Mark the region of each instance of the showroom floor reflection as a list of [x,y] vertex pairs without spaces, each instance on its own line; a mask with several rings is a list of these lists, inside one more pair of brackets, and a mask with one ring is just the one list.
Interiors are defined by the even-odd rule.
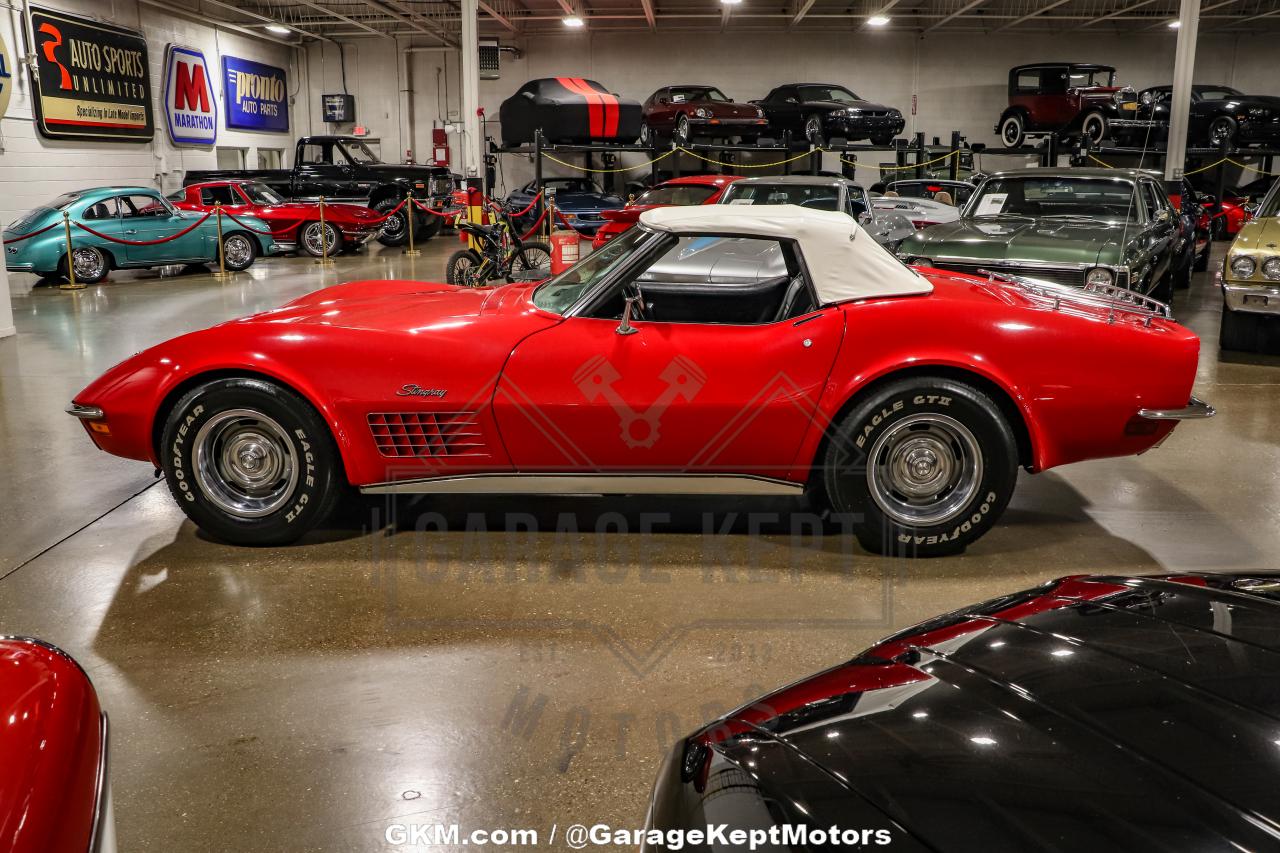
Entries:
[[[39,288],[14,300],[21,335],[0,343],[0,460],[12,483],[0,499],[7,532],[0,554],[0,627],[60,643],[88,668],[112,717],[116,810],[122,850],[383,850],[386,825],[399,821],[533,828],[600,821],[628,827],[642,820],[649,786],[665,746],[700,722],[763,691],[848,658],[888,633],[943,611],[1069,573],[1265,567],[1280,545],[1280,482],[1256,472],[1280,470],[1275,358],[1219,359],[1216,343],[1218,296],[1202,275],[1178,312],[1205,339],[1197,392],[1220,408],[1219,418],[1179,429],[1164,447],[1143,457],[1090,463],[1022,479],[1010,509],[996,529],[963,556],[921,563],[872,558],[836,530],[821,534],[802,502],[759,499],[353,500],[337,525],[290,549],[235,549],[201,538],[143,466],[97,453],[61,409],[81,384],[121,357],[170,335],[273,305],[321,285],[308,260],[263,263],[249,276],[221,286],[205,276],[130,277],[74,295]],[[340,260],[322,282],[391,275],[435,275],[453,241],[440,240],[410,269],[395,251]]]

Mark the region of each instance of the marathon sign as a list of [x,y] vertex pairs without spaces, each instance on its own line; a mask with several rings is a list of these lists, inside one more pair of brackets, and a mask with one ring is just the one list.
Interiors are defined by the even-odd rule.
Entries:
[[287,76],[284,69],[230,56],[223,56],[222,61],[226,123],[227,128],[276,132],[289,132]]
[[36,126],[44,136],[57,139],[99,139],[113,141],[148,141],[155,135],[147,47],[142,33],[59,11],[32,6],[28,37],[34,41],[29,52],[36,59],[31,71]]
[[197,50],[171,44],[167,47],[164,107],[170,137],[175,144],[188,145],[214,145],[217,137],[217,116],[216,95],[203,53]]

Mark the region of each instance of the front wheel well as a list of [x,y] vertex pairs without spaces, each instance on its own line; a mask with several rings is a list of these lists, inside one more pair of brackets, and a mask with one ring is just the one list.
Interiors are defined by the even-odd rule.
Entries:
[[[222,379],[255,379],[271,383],[289,391],[313,409],[322,422],[328,425],[328,418],[309,397],[285,381],[269,374],[242,368],[229,368],[206,371],[190,376],[180,382],[168,392],[157,407],[151,428],[151,445],[157,461],[161,456],[160,442],[169,416],[180,399],[191,390],[202,385]],[[330,434],[343,466],[343,476],[346,476],[342,445],[330,427]]]
[[387,200],[399,201],[408,195],[408,189],[392,184],[378,186],[370,194],[368,205],[371,207]]
[[1019,465],[1029,469],[1034,465],[1034,453],[1029,428],[1021,410],[1007,391],[996,382],[967,369],[940,365],[923,365],[891,371],[873,380],[860,388],[845,401],[831,419],[811,463],[811,479],[821,468],[831,434],[844,417],[855,407],[886,385],[905,379],[920,377],[942,378],[967,384],[983,392],[995,402],[1015,436]]

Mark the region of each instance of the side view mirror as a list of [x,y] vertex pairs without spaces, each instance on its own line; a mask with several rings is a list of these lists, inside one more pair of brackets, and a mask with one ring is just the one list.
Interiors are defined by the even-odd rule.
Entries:
[[1260,209],[1261,205],[1257,202],[1250,202],[1242,205],[1242,209],[1245,214],[1251,217],[1256,216]]
[[1170,221],[1172,217],[1170,212],[1166,209],[1160,209],[1156,215],[1156,221],[1161,222],[1166,222]]
[[864,211],[859,213],[857,218],[859,223],[864,226],[874,222],[874,215],[868,211]]
[[[638,308],[643,309],[643,297],[642,293],[637,285],[632,285],[631,292],[624,297],[624,306],[619,326],[615,330],[616,334],[625,336],[635,334],[640,330],[631,323],[632,313]],[[639,311],[636,316],[640,316]]]

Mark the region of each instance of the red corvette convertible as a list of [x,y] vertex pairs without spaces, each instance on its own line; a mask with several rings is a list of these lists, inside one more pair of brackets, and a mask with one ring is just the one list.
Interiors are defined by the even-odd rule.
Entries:
[[115,853],[114,828],[107,765],[107,721],[89,678],[73,659],[59,649],[37,640],[17,637],[0,637],[0,786],[0,847],[8,853]]
[[596,232],[593,238],[593,248],[598,249],[610,240],[631,228],[644,211],[660,207],[717,204],[725,187],[740,177],[727,175],[693,175],[675,178],[655,185],[620,209],[601,211],[601,217],[606,221]]
[[287,251],[299,248],[318,258],[323,253],[322,240],[327,242],[328,253],[334,254],[360,246],[377,236],[382,228],[381,215],[367,207],[348,203],[325,204],[323,230],[320,221],[320,212],[318,203],[287,202],[265,184],[249,181],[217,181],[190,185],[168,197],[180,209],[211,212],[218,203],[226,213],[236,216],[254,216],[266,222],[275,235],[275,241]]
[[1081,289],[905,267],[846,215],[796,207],[715,205],[648,210],[636,226],[565,272],[542,283],[471,289],[412,281],[359,281],[316,291],[278,309],[173,339],[125,360],[76,395],[69,408],[101,450],[158,466],[179,506],[208,533],[235,544],[284,543],[325,522],[348,486],[376,493],[493,494],[711,494],[808,496],[851,519],[862,545],[876,552],[924,556],[958,551],[981,536],[1001,516],[1021,467],[1037,472],[1078,460],[1143,453],[1161,442],[1181,419],[1208,417],[1214,410],[1191,396],[1200,340],[1169,318],[1165,306],[1128,291]]

